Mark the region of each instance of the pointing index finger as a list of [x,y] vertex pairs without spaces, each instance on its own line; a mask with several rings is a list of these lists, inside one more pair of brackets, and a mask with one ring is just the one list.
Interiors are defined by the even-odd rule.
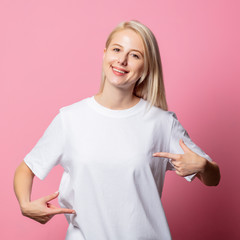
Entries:
[[75,210],[71,209],[63,208],[57,208],[53,210],[53,214],[76,214]]
[[172,159],[176,159],[177,157],[177,155],[175,154],[173,154],[165,152],[156,152],[158,153],[154,153],[153,156],[156,157],[160,157]]

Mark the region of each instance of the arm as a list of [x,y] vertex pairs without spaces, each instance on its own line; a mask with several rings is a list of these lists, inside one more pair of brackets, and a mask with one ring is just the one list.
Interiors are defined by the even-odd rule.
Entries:
[[206,185],[209,186],[217,186],[219,184],[220,180],[220,171],[218,165],[214,162],[209,162],[208,160],[204,159],[204,163],[203,166],[202,171],[199,171],[196,176]]
[[162,152],[152,154],[154,155],[152,156],[159,157],[170,158],[173,165],[176,170],[176,174],[183,177],[196,173],[197,173],[197,176],[205,185],[210,186],[217,186],[220,180],[220,171],[218,166],[215,162],[211,162],[200,156],[194,152],[189,149],[184,143],[181,139],[179,143],[184,152],[184,154],[174,154]]
[[16,170],[14,178],[14,190],[17,198],[19,202],[20,208],[23,215],[32,219],[40,223],[44,224],[50,220],[54,215],[66,213],[74,215],[75,211],[71,209],[59,208],[48,202],[58,197],[59,193],[57,192],[31,202],[31,193],[33,180],[35,176],[23,160]]
[[30,202],[30,198],[31,194],[33,180],[35,175],[32,172],[24,162],[21,162],[21,163],[18,167],[15,172],[14,181],[14,188],[15,194],[18,200],[21,210],[23,209],[25,204],[29,202]]

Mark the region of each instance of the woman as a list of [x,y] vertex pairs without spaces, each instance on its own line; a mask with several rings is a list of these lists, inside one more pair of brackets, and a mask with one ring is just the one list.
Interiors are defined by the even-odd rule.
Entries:
[[[160,199],[166,170],[175,170],[178,175],[184,177],[190,182],[196,175],[206,185],[218,185],[220,178],[219,167],[198,147],[192,142],[187,133],[178,121],[174,113],[167,111],[160,57],[157,43],[153,34],[147,27],[136,21],[122,23],[115,28],[107,40],[103,58],[103,75],[99,93],[67,107],[62,108],[37,144],[16,170],[14,182],[15,192],[23,214],[41,223],[46,223],[56,214],[65,214],[69,224],[66,239],[134,240],[139,239],[171,239],[169,230]],[[34,176],[44,179],[53,166],[61,164],[64,169],[59,191],[35,201],[30,200],[31,189]],[[52,205],[49,201],[58,197],[61,208]]]

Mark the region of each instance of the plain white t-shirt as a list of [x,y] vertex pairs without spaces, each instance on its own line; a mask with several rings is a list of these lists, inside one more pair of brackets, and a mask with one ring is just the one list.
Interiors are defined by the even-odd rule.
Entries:
[[[174,170],[168,159],[152,157],[153,153],[158,152],[183,153],[178,140],[183,139],[186,145],[196,153],[211,161],[210,157],[192,142],[187,133],[177,119],[175,114],[153,106],[148,112],[148,102],[142,99],[133,107],[122,110],[112,110],[101,105],[92,96],[69,106],[62,108],[31,152],[24,158],[25,162],[37,177],[43,180],[55,165],[60,164],[64,169],[59,189],[59,205],[65,208],[70,208],[76,210],[76,215],[66,215],[69,225],[66,237],[67,240],[164,240],[172,239],[161,202],[161,196],[166,170]],[[185,178],[190,182],[194,175]]]

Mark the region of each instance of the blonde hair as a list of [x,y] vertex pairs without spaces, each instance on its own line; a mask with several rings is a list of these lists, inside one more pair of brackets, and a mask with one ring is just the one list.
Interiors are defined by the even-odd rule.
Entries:
[[[166,98],[165,93],[161,60],[158,45],[155,37],[151,30],[147,27],[138,21],[129,21],[120,23],[110,34],[107,39],[105,47],[107,49],[112,40],[114,34],[120,31],[127,29],[131,29],[139,35],[143,41],[145,53],[144,51],[144,69],[143,74],[140,79],[136,83],[133,92],[135,96],[142,98],[146,100],[150,103],[150,106],[155,106],[160,108],[164,110],[168,110]],[[104,91],[103,90],[106,77],[104,71],[102,71],[102,78],[100,86],[100,92]]]

